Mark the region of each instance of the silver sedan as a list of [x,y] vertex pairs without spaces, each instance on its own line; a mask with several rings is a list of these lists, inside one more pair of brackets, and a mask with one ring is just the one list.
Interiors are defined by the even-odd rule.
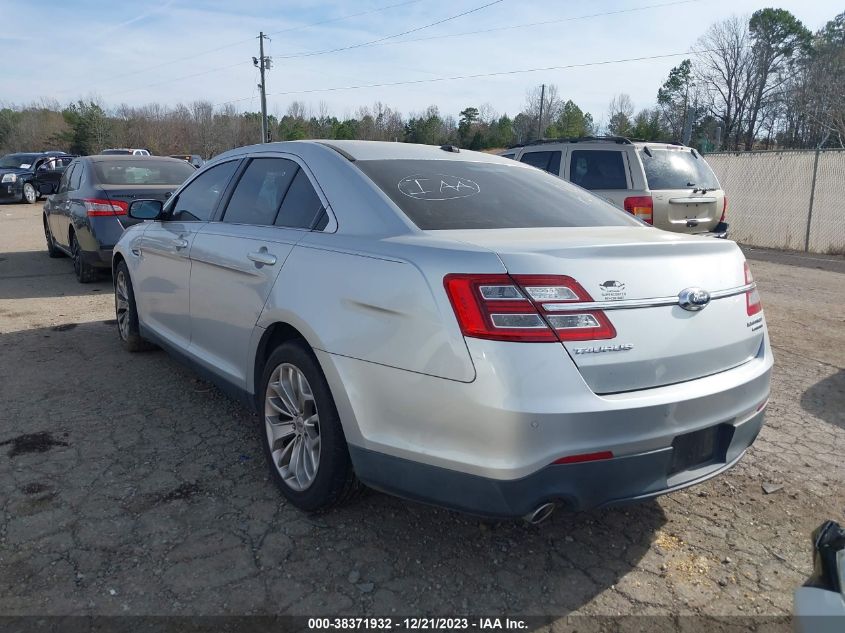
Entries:
[[760,300],[747,263],[734,242],[673,234],[650,227],[588,192],[529,166],[491,155],[445,147],[356,141],[303,141],[245,147],[225,153],[203,167],[165,203],[141,199],[131,204],[130,216],[147,221],[127,229],[114,250],[113,269],[120,338],[130,352],[160,345],[256,411],[272,476],[290,502],[309,512],[343,501],[363,484],[394,494],[482,515],[543,520],[555,506],[582,509],[656,496],[700,482],[733,466],[761,430],[773,360]]

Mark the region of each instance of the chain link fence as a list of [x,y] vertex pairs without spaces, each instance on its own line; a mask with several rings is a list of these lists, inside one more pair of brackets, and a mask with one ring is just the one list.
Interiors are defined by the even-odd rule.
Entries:
[[801,151],[772,151],[706,154],[706,159],[716,174],[729,199],[728,209],[729,237],[739,243],[762,247],[834,254],[845,254],[845,150],[805,150]]

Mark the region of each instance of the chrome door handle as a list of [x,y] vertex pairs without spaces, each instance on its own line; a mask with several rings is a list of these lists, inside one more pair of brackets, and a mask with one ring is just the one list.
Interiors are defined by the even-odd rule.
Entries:
[[249,259],[257,264],[259,264],[271,266],[276,264],[277,260],[276,256],[267,252],[266,249],[258,252],[251,252],[247,254],[248,259]]
[[188,241],[184,239],[180,238],[177,238],[172,240],[172,244],[177,250],[180,249],[184,248],[188,246]]

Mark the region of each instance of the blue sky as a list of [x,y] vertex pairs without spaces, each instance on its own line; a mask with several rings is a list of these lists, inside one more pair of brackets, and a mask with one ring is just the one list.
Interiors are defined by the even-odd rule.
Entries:
[[[254,0],[250,2],[176,0],[43,2],[4,0],[4,25],[0,40],[0,56],[5,61],[0,103],[29,103],[45,98],[65,102],[94,95],[106,105],[187,102],[202,99],[218,104],[232,101],[241,110],[258,110],[257,73],[250,58],[257,54],[259,29],[273,34],[265,52],[274,57],[274,67],[268,74],[268,111],[282,115],[293,100],[302,100],[316,112],[322,103],[335,116],[353,115],[359,106],[381,101],[408,115],[436,103],[444,114],[455,114],[468,105],[488,104],[498,113],[516,114],[524,104],[526,90],[542,83],[556,83],[563,98],[570,98],[601,120],[614,93],[628,92],[637,108],[653,105],[658,87],[681,56],[646,61],[399,86],[290,94],[353,85],[399,82],[688,52],[710,23],[734,14],[745,15],[765,6],[785,7],[815,31],[842,9],[841,0],[792,0],[770,4],[756,0],[674,0],[657,0],[595,0],[591,2],[503,0],[465,16],[378,45],[303,57],[289,56],[351,46],[415,28],[488,4],[495,0],[436,0],[284,1]],[[439,37],[552,20],[557,23],[451,37]],[[311,24],[389,6],[399,6],[303,29]],[[619,11],[623,13],[571,19]]]

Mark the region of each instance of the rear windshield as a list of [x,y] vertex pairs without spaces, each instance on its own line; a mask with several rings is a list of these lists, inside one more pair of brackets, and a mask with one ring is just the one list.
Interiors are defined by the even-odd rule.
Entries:
[[93,163],[97,182],[108,185],[179,185],[196,171],[192,166],[182,161],[141,159],[143,160],[98,161]]
[[643,149],[640,153],[644,167],[649,189],[654,190],[685,189],[694,188],[719,189],[719,184],[714,174],[703,157],[688,150],[667,150],[650,148],[651,157]]
[[545,172],[520,166],[493,163],[446,160],[373,160],[354,163],[422,230],[455,229],[482,229],[552,227],[639,226],[639,222],[627,214],[589,193]]

